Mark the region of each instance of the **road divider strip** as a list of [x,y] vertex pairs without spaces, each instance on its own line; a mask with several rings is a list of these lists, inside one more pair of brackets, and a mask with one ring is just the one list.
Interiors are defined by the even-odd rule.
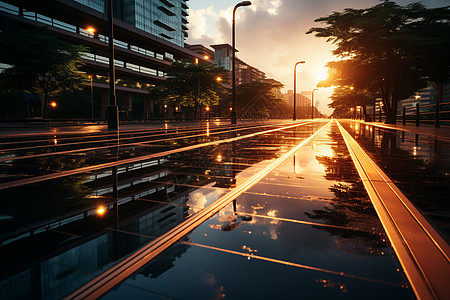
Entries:
[[450,299],[450,286],[449,282],[450,274],[450,247],[443,238],[397,187],[392,181],[375,163],[338,121],[336,121],[355,165],[366,189],[408,279],[418,299]]

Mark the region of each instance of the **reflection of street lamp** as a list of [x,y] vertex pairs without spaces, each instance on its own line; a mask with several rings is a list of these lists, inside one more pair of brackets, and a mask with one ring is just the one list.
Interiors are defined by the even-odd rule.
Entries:
[[91,95],[91,119],[94,119],[94,114],[93,97],[93,75],[89,75],[88,77],[90,78],[90,83],[91,93],[90,97]]
[[237,115],[236,108],[236,99],[235,74],[235,51],[236,53],[235,46],[235,13],[238,7],[251,5],[251,1],[242,1],[235,6],[233,10],[232,23],[232,76],[232,103],[231,120],[231,124],[236,124]]
[[294,67],[294,89],[293,94],[294,92],[293,105],[293,119],[295,122],[296,118],[296,68],[298,64],[302,64],[306,62],[304,61],[300,61],[296,63]]
[[314,109],[313,105],[314,101],[314,92],[319,89],[313,89],[312,92],[311,107],[312,105],[311,114],[311,119],[314,119]]

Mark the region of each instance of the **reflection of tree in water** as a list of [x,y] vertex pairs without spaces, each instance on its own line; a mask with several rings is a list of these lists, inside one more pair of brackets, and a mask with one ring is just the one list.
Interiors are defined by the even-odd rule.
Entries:
[[329,206],[321,210],[313,210],[313,213],[304,212],[309,218],[324,221],[324,223],[330,225],[343,226],[356,230],[348,230],[330,227],[320,226],[316,227],[337,236],[336,242],[342,251],[362,255],[385,255],[385,247],[389,246],[388,240],[380,223],[357,172],[344,142],[336,125],[333,124],[329,136],[335,143],[332,147],[333,153],[333,157],[325,156],[319,156],[315,158],[325,167],[326,179],[332,181],[338,181],[328,189],[334,194],[334,198],[330,201]]

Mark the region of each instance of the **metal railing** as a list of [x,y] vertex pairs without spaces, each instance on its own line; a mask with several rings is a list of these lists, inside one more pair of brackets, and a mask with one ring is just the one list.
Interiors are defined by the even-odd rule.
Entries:
[[396,115],[398,121],[405,125],[408,123],[415,123],[416,126],[420,126],[422,124],[432,124],[436,127],[440,127],[440,125],[450,125],[450,102],[444,102],[446,103],[434,104],[429,104],[421,105],[417,102],[416,106],[408,107],[403,107],[400,114]]

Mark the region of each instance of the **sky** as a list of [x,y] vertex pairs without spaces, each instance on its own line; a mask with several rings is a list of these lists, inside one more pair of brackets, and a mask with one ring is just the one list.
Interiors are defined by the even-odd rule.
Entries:
[[[293,71],[295,63],[304,60],[305,64],[297,66],[297,92],[313,90],[326,73],[325,63],[337,59],[330,53],[334,48],[333,44],[327,43],[325,38],[318,38],[311,34],[305,34],[312,27],[321,27],[320,23],[313,22],[317,18],[329,15],[335,11],[340,12],[347,8],[366,8],[379,4],[380,0],[251,0],[252,5],[238,8],[236,15],[236,41],[237,57],[266,73],[267,77],[280,81],[286,86],[282,91],[293,90]],[[189,0],[189,36],[185,43],[192,44],[201,44],[208,47],[213,44],[231,43],[231,23],[233,7],[242,0]],[[322,113],[331,114],[332,110],[327,107],[333,88],[321,88],[314,93],[314,98],[320,102],[319,109]],[[429,7],[438,7],[450,5],[450,0],[424,0],[420,2]],[[396,0],[397,4],[404,5],[418,1]]]

